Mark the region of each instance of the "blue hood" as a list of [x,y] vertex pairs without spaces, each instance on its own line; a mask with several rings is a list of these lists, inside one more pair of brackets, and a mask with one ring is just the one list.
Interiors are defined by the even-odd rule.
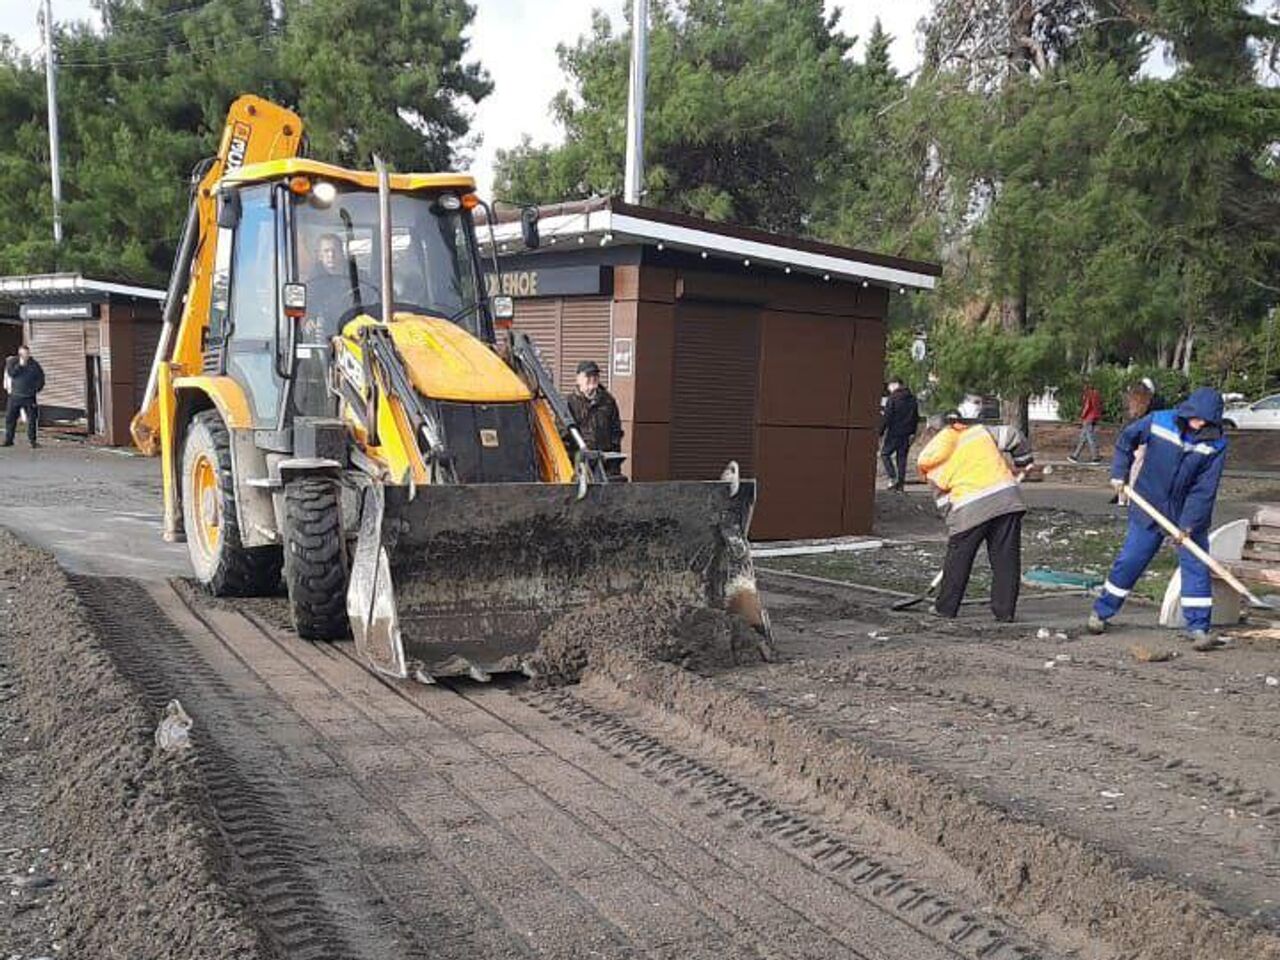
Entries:
[[1210,387],[1201,387],[1192,392],[1188,398],[1177,407],[1176,413],[1178,418],[1182,420],[1188,420],[1192,418],[1200,418],[1211,424],[1218,425],[1222,421],[1224,409],[1224,402],[1221,394],[1217,390]]

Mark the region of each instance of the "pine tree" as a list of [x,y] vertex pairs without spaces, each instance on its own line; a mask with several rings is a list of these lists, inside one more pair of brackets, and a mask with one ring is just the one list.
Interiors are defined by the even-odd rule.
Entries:
[[12,231],[0,249],[0,270],[9,273],[73,268],[97,276],[163,284],[184,215],[190,170],[216,149],[229,103],[241,93],[253,92],[301,110],[313,156],[365,168],[378,150],[394,168],[452,169],[469,130],[465,106],[487,96],[491,85],[478,64],[468,62],[464,32],[474,13],[465,0],[408,0],[392,5],[373,0],[211,0],[195,6],[187,0],[101,0],[102,31],[71,23],[60,25],[55,40],[60,61],[59,94],[66,243],[56,251],[51,241],[43,75],[38,65],[26,61],[11,47],[0,47],[0,119],[15,135],[0,140],[0,209]]
[[[824,188],[817,171],[836,147],[838,125],[852,68],[845,56],[853,44],[824,13],[822,0],[688,0],[652,4],[647,89],[645,202],[723,220],[731,220],[782,231],[800,232]],[[498,157],[498,194],[529,201],[618,192],[622,187],[630,36],[615,35],[607,18],[599,16],[588,37],[560,50],[561,64],[574,86],[557,97],[553,108],[566,134],[563,146],[539,148],[527,143]]]

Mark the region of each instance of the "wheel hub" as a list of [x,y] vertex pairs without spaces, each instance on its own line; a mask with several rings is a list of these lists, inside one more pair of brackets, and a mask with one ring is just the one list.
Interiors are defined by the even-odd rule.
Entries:
[[192,481],[193,499],[198,521],[198,528],[196,533],[205,552],[211,554],[217,551],[221,530],[221,504],[216,467],[208,457],[202,455],[197,458],[192,467]]

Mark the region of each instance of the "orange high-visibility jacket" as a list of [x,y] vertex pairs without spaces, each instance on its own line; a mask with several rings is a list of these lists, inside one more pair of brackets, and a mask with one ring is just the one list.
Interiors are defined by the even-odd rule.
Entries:
[[961,533],[997,516],[1026,510],[1019,487],[1005,455],[1010,454],[1016,467],[1026,467],[1034,460],[1029,443],[1017,428],[1004,426],[988,427],[978,424],[953,423],[946,426],[928,443],[918,458],[918,469],[934,489],[939,509],[944,511],[950,533]]

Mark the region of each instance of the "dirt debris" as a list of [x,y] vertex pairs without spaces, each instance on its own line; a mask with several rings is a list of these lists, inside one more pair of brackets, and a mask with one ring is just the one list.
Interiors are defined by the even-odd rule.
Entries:
[[668,663],[699,672],[763,661],[770,655],[764,636],[727,612],[693,604],[683,592],[656,592],[614,597],[587,608],[574,609],[558,618],[546,629],[527,665],[539,686],[553,686],[577,682],[582,673],[603,654],[622,650],[639,659]]
[[1033,922],[1044,917],[1104,940],[1117,955],[1140,960],[1164,960],[1171,956],[1234,960],[1280,960],[1280,938],[1233,919],[1199,895],[1154,877],[1140,876],[1096,848],[1037,823],[1021,819],[984,802],[946,777],[914,768],[902,759],[876,755],[861,743],[838,736],[790,710],[780,710],[742,690],[662,664],[644,663],[617,652],[596,658],[590,677],[695,724],[732,748],[745,749],[780,774],[809,784],[819,796],[872,814],[941,848],[976,876],[999,907]]
[[193,750],[170,755],[154,745],[158,719],[143,708],[137,691],[119,675],[88,624],[68,580],[52,558],[0,530],[0,586],[7,615],[0,630],[0,651],[17,676],[18,696],[0,709],[17,708],[37,748],[41,826],[56,857],[44,874],[52,939],[61,955],[84,957],[257,958],[263,954],[258,940],[217,880],[203,790],[194,768]]
[[1130,654],[1135,661],[1143,663],[1156,663],[1170,661],[1178,656],[1178,651],[1165,647],[1156,647],[1143,644],[1136,644],[1130,647]]

